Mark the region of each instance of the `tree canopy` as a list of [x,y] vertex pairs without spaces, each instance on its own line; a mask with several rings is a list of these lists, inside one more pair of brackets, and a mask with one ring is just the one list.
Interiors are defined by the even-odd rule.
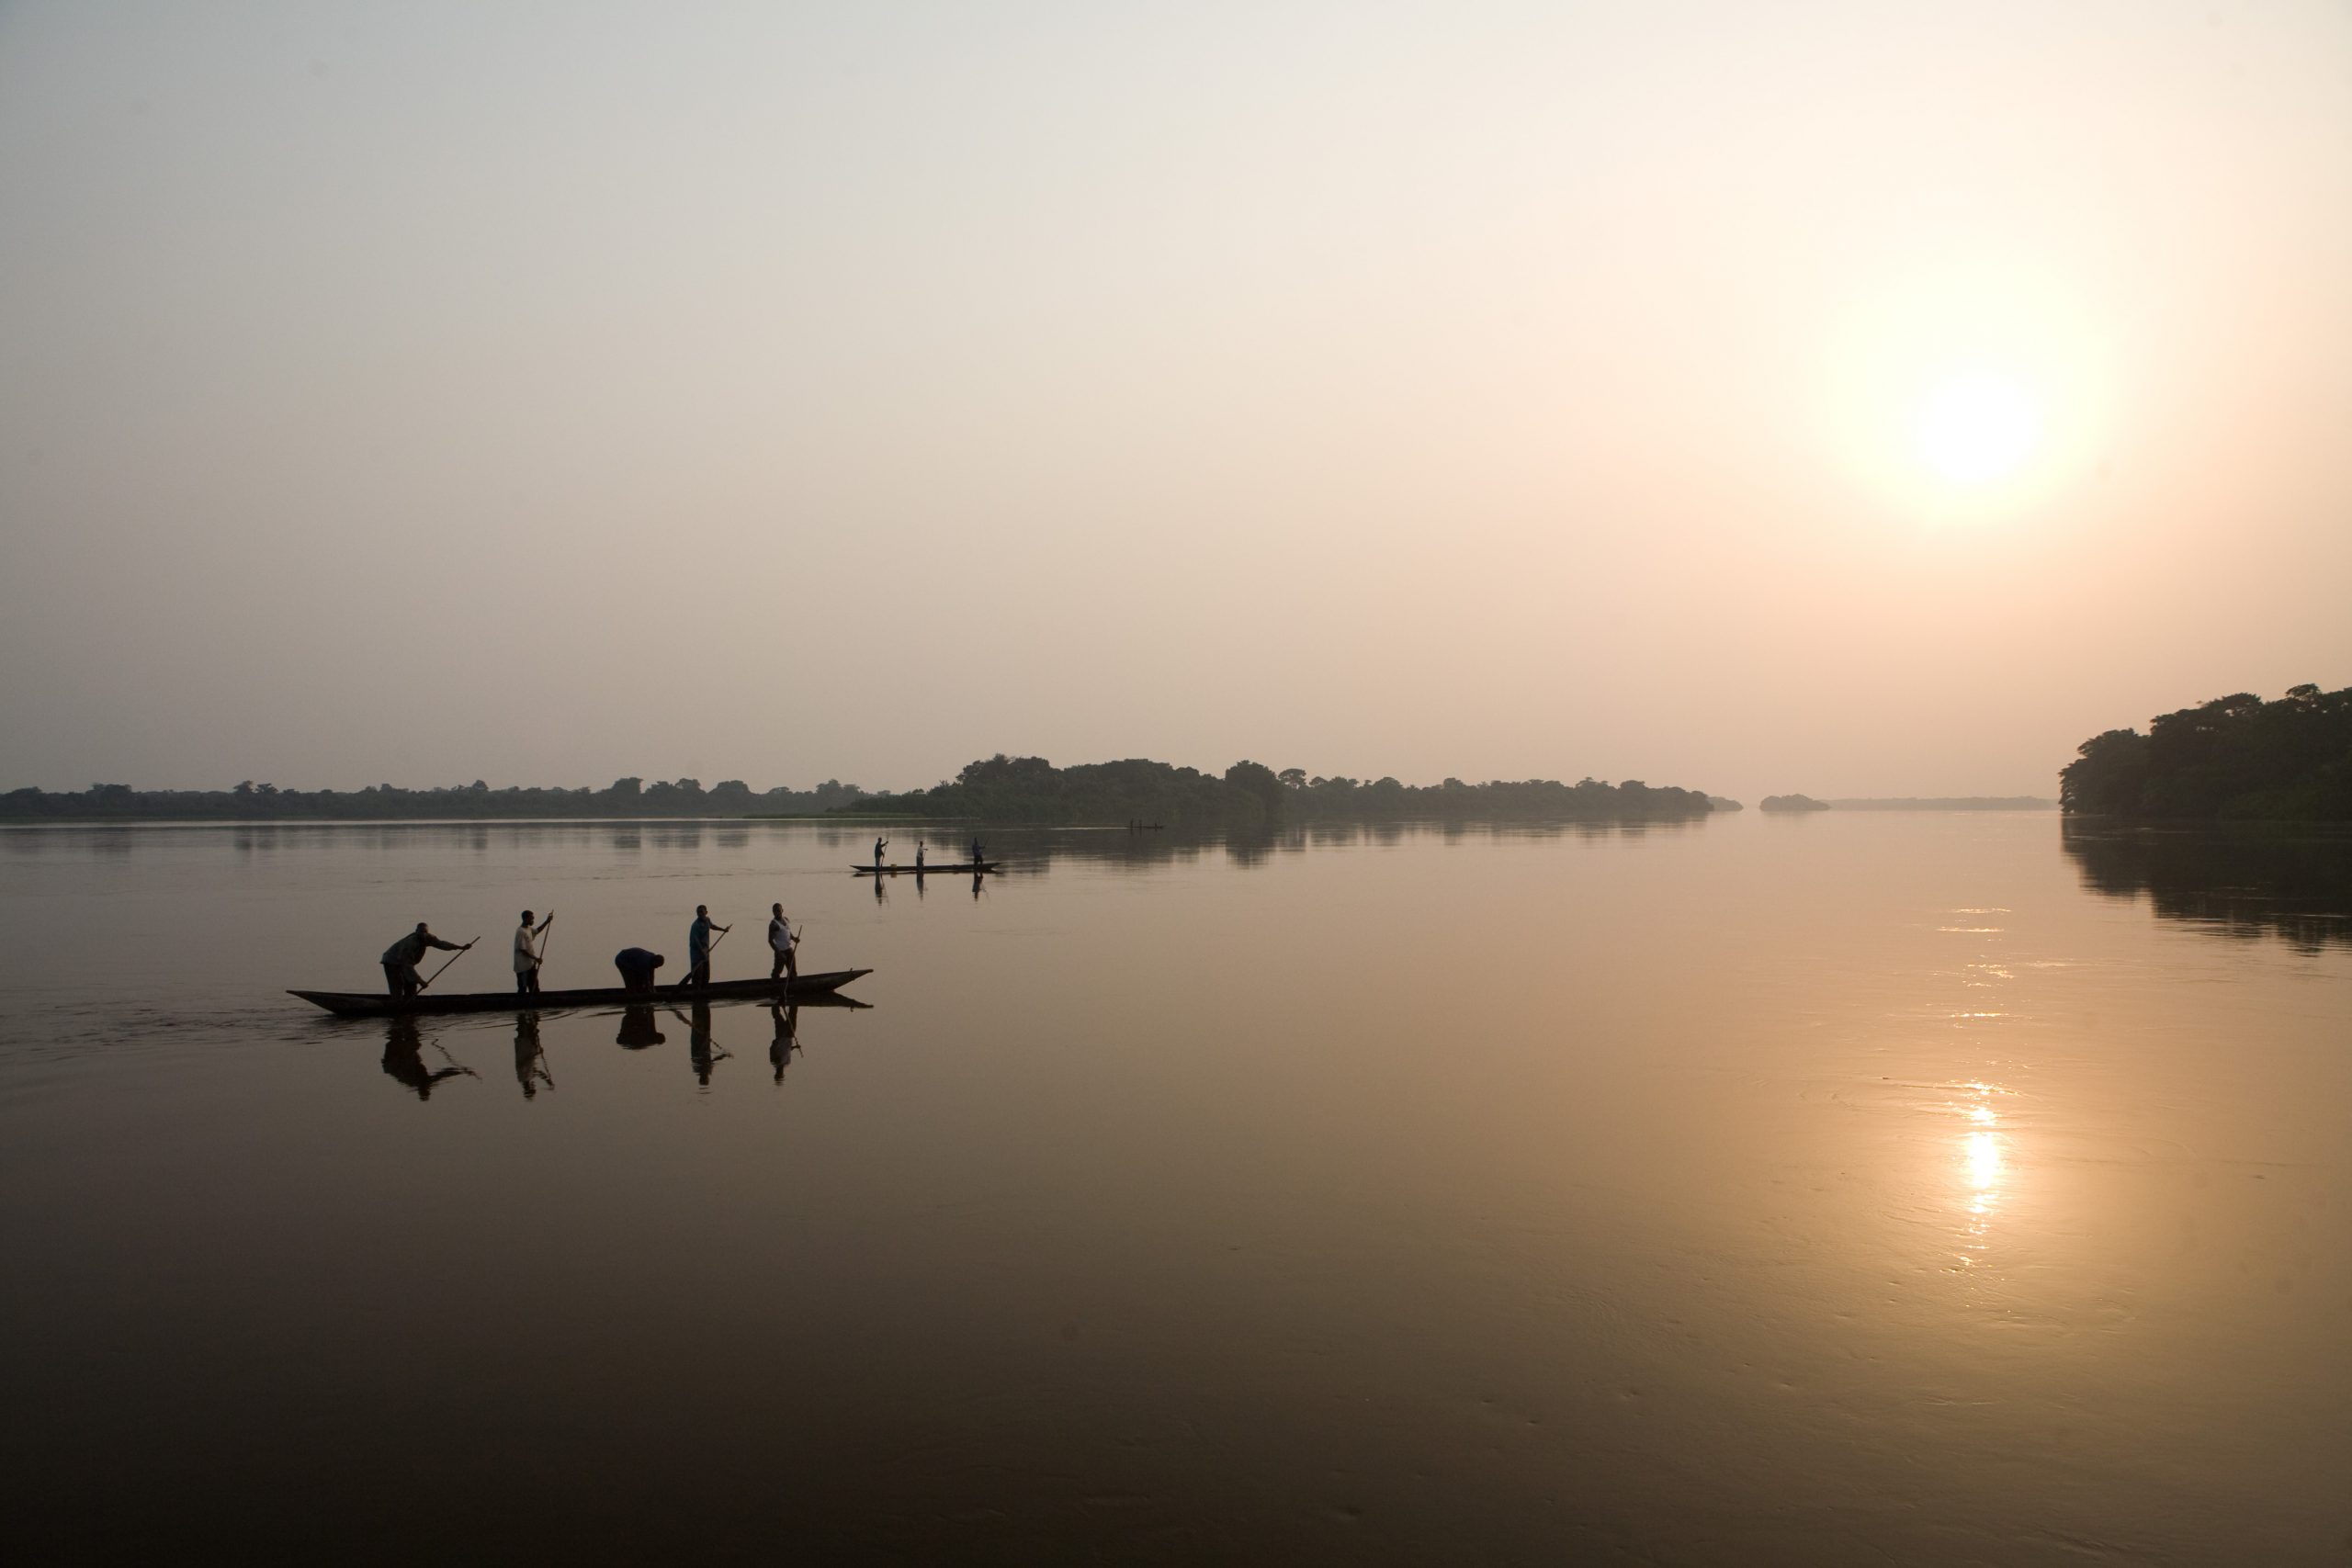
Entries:
[[1588,778],[1573,785],[1549,779],[1467,784],[1452,777],[1438,785],[1410,786],[1390,776],[1372,781],[1309,774],[1303,769],[1274,770],[1251,760],[1236,762],[1221,775],[1143,759],[1057,768],[1045,759],[1001,755],[969,763],[956,778],[923,791],[868,797],[854,807],[861,813],[892,813],[1046,824],[1144,822],[1160,826],[1256,829],[1283,822],[1442,819],[1652,820],[1703,817],[1712,809],[1704,792],[1627,781],[1614,785]]
[[2244,692],[2154,717],[2145,735],[2131,728],[2109,730],[2085,741],[2061,774],[2061,801],[2065,812],[2136,818],[2319,820],[2352,820],[2352,686],[2330,693],[2306,683],[2270,702]]

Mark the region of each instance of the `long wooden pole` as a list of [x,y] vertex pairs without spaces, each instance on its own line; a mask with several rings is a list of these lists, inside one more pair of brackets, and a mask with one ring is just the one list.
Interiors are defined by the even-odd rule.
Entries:
[[474,939],[458,949],[452,958],[443,963],[434,973],[420,984],[417,994],[421,994],[450,966],[467,953],[481,939]]

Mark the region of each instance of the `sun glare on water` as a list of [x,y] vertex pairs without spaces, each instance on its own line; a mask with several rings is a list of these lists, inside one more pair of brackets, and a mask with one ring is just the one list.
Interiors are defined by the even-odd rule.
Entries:
[[1931,471],[1951,485],[1972,488],[1992,484],[2017,473],[2032,456],[2041,438],[2042,412],[2034,396],[2018,381],[1997,373],[1975,372],[1954,377],[1934,387],[1920,405],[1915,433],[1917,454]]

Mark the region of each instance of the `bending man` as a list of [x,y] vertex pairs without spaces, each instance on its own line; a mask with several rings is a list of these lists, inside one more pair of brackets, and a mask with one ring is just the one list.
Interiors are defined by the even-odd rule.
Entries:
[[472,944],[452,944],[432,934],[426,922],[419,921],[413,931],[404,936],[383,952],[381,959],[390,996],[401,998],[413,996],[422,990],[424,983],[418,975],[417,966],[429,948],[460,953]]
[[[650,992],[655,988],[656,971],[666,963],[666,957],[641,948],[632,947],[617,952],[615,961],[625,988],[632,991]],[[659,1043],[662,1037],[655,1033],[652,1043]],[[630,1043],[623,1039],[624,1045]]]

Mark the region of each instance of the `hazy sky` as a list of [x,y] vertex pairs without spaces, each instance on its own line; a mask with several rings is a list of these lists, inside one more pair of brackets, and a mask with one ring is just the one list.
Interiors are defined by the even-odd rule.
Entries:
[[1389,5],[0,5],[0,786],[605,783],[620,774],[917,786],[1001,749],[1076,762],[1137,754],[1217,769],[1238,758],[1367,776],[1638,777],[1738,794],[2043,793],[2084,736],[2226,692],[2352,683],[2352,5],[2325,3]]

